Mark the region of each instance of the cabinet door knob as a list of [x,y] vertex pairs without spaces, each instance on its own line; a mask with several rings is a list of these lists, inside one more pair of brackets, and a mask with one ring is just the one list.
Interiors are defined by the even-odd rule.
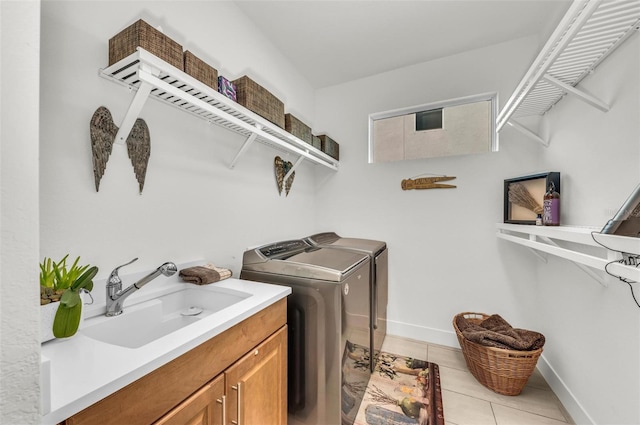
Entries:
[[257,356],[259,354],[259,350],[257,348],[254,352],[254,356]]

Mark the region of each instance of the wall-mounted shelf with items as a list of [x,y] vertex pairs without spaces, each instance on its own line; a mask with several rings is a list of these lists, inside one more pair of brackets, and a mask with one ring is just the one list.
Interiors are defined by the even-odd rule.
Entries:
[[151,97],[210,122],[222,126],[247,138],[230,165],[232,169],[253,142],[257,141],[271,146],[279,150],[299,155],[298,159],[285,177],[285,181],[304,159],[334,170],[338,170],[339,162],[325,153],[305,142],[197,80],[181,70],[160,59],[139,46],[134,53],[106,68],[99,71],[100,76],[128,87],[136,92],[116,136],[115,144],[124,144],[147,99]]
[[[631,252],[640,252],[640,239],[633,238],[599,234],[600,228],[595,228],[564,226],[540,226],[497,223],[497,237],[504,240],[530,248],[542,261],[547,262],[546,255],[550,254],[573,262],[590,276],[604,286],[608,286],[608,281],[614,277],[595,271],[602,271],[606,270],[613,275],[633,281],[640,282],[640,268],[617,262],[622,258],[619,252],[607,249],[600,244],[619,239],[630,247]],[[593,232],[597,233],[598,243],[594,239]]]
[[549,143],[518,122],[514,118],[538,115],[543,115],[567,94],[573,95],[593,106],[605,112],[609,110],[609,105],[597,98],[575,87],[620,45],[640,28],[640,0],[622,0],[616,1],[594,0],[575,0],[497,117],[497,128],[498,132],[507,124],[546,146]]

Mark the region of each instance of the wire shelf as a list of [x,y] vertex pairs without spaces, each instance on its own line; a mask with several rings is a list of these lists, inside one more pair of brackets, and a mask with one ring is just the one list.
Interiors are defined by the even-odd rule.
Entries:
[[202,119],[248,138],[231,165],[233,167],[246,148],[247,143],[257,141],[281,151],[297,154],[302,158],[334,170],[338,170],[339,162],[323,152],[296,137],[185,73],[143,49],[139,47],[136,52],[116,63],[99,71],[100,76],[135,90],[140,99],[134,98],[121,127],[122,134],[118,133],[116,142],[123,143],[130,130],[127,124],[135,121],[147,97],[150,97]]
[[[502,110],[498,117],[497,127],[498,131],[512,118],[545,114],[573,87],[577,85],[620,45],[640,28],[640,0],[589,0],[587,1],[575,1]],[[594,105],[604,110],[608,107],[596,100]]]

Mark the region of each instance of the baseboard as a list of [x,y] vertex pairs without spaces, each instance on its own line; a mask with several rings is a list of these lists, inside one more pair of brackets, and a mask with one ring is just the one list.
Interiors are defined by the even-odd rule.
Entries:
[[[589,415],[583,407],[546,359],[544,353],[539,359],[537,365],[538,369],[561,402],[566,411],[571,417],[575,424],[580,425],[595,425],[596,423]],[[432,328],[394,321],[387,321],[387,334],[456,348],[460,348],[455,332],[452,330],[445,330]]]
[[580,425],[595,425],[596,423],[589,415],[581,404],[548,362],[543,354],[539,359],[537,365],[538,369],[560,401],[567,412],[571,417],[575,424]]
[[455,332],[453,330],[449,331],[421,326],[395,321],[387,321],[387,333],[391,335],[442,345],[456,348],[460,348]]

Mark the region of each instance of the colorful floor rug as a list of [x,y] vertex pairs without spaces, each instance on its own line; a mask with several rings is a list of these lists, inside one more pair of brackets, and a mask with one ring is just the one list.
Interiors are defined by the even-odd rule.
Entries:
[[440,384],[439,368],[437,364],[402,356],[381,352],[376,361],[375,370],[371,376],[358,411],[355,417],[354,425],[389,425],[396,424],[445,425]]

